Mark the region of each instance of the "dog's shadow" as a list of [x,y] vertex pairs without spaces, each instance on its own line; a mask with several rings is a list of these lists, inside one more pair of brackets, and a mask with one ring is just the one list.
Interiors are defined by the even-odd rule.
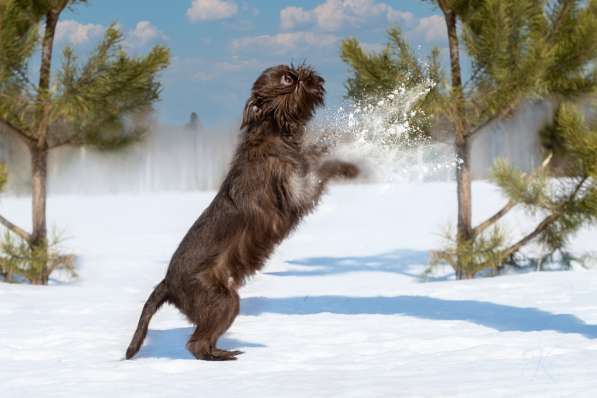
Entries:
[[[186,349],[185,345],[194,330],[193,326],[184,328],[178,328],[162,330],[149,330],[145,343],[137,356],[139,358],[157,358],[180,359],[194,359],[193,355]],[[243,348],[260,347],[266,347],[262,344],[247,342],[229,338],[221,337],[218,342],[218,347],[227,350],[243,350]]]
[[[574,315],[554,313],[531,307],[520,307],[475,300],[452,300],[421,296],[369,297],[334,296],[307,296],[301,297],[270,298],[266,297],[250,297],[242,299],[240,315],[257,316],[265,313],[287,315],[311,315],[327,313],[345,315],[398,315],[438,321],[464,321],[493,329],[500,332],[534,332],[551,331],[564,334],[578,334],[590,339],[597,339],[597,325],[588,324]],[[145,343],[138,356],[148,358],[193,359],[192,355],[186,350],[185,345],[194,328],[188,327],[163,330],[150,330]],[[267,347],[262,344],[221,337],[218,343],[219,348],[233,350],[254,347]]]
[[265,272],[266,275],[285,277],[313,277],[360,272],[381,272],[399,274],[416,279],[420,279],[424,276],[426,281],[442,281],[449,280],[453,277],[452,273],[440,276],[424,275],[424,271],[429,261],[429,251],[401,249],[376,255],[364,256],[324,257],[316,257],[297,259],[286,261],[292,266],[299,266],[298,268],[294,267],[290,270]]

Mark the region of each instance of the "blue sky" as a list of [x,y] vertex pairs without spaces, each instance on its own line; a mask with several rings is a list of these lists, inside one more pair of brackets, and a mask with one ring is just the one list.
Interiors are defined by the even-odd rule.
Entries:
[[172,50],[172,64],[162,77],[164,87],[162,99],[157,106],[158,118],[167,123],[184,124],[192,111],[196,111],[205,125],[210,126],[237,121],[252,83],[261,71],[270,65],[305,61],[311,64],[327,79],[327,105],[334,106],[339,104],[344,94],[344,82],[348,76],[348,69],[339,58],[339,45],[342,39],[351,36],[357,37],[370,50],[379,49],[385,42],[387,29],[395,25],[400,26],[413,46],[423,58],[432,46],[446,47],[445,30],[437,9],[428,1],[414,0],[399,1],[351,0],[266,1],[224,0],[89,0],[87,5],[78,6],[64,13],[57,34],[58,47],[70,42],[79,52],[86,53],[100,39],[104,28],[113,22],[118,23],[126,35],[126,45],[131,52],[142,54],[157,43],[163,43]]

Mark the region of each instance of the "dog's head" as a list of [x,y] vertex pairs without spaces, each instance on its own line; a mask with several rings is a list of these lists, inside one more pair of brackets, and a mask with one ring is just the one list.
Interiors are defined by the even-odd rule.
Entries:
[[283,65],[279,65],[265,70],[253,84],[251,94],[245,106],[241,128],[272,118],[280,128],[288,128],[303,125],[311,119],[317,107],[323,105],[325,96],[324,81],[311,67],[303,65],[298,67]]

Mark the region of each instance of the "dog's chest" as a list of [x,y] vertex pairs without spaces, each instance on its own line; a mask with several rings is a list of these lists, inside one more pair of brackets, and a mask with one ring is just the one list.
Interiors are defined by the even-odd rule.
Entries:
[[320,182],[318,177],[314,172],[309,172],[303,175],[296,173],[292,173],[288,179],[288,183],[290,198],[294,205],[303,207],[313,201],[316,196]]

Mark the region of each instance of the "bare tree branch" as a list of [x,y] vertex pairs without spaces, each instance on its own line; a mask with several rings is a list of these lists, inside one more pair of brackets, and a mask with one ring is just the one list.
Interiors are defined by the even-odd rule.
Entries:
[[74,145],[75,143],[75,139],[76,135],[75,134],[71,134],[71,135],[64,137],[60,139],[55,138],[50,141],[48,145],[50,149],[52,149],[64,146],[70,145]]
[[[492,225],[498,221],[517,205],[516,201],[510,200],[505,206],[493,215],[478,225],[473,230],[473,237],[477,237]],[[533,173],[536,174],[541,171],[545,170],[551,161],[553,157],[553,153],[550,153],[544,160],[538,170]]]
[[511,210],[518,204],[514,201],[510,200],[505,206],[490,217],[475,227],[472,232],[474,238],[478,237],[481,234],[488,228],[494,224],[507,214]]
[[543,232],[552,224],[560,218],[564,207],[569,203],[574,200],[589,177],[585,176],[578,182],[575,188],[566,201],[561,205],[559,209],[548,216],[530,233],[502,252],[503,258],[505,259],[511,256],[532,240],[539,236]]
[[560,217],[560,213],[553,213],[547,217],[530,233],[508,248],[502,252],[503,258],[508,258],[518,251],[525,245],[538,236],[543,232],[554,222]]
[[31,235],[27,232],[21,228],[11,222],[5,218],[1,215],[0,216],[0,223],[4,226],[10,231],[22,239],[27,242],[31,242]]

